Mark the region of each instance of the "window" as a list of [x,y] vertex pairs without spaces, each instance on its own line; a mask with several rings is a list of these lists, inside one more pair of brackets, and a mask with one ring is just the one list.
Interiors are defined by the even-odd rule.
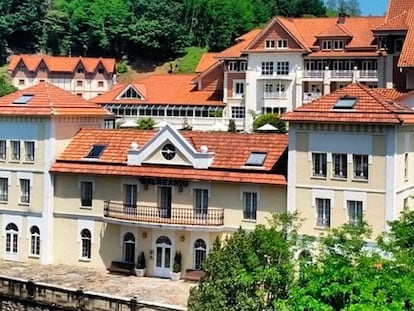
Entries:
[[18,82],[18,84],[22,86],[25,85],[25,80],[23,79],[19,79]]
[[24,142],[25,152],[25,161],[28,161],[33,162],[35,158],[35,142],[31,141],[26,141]]
[[333,43],[333,49],[336,50],[343,50],[344,48],[344,41],[342,40],[334,40]]
[[8,201],[8,178],[0,178],[0,201],[4,201],[2,202]]
[[175,146],[170,143],[167,143],[162,147],[161,152],[162,156],[167,160],[171,160],[175,157],[176,153],[176,151]]
[[194,208],[198,214],[207,214],[208,206],[208,189],[196,189],[198,188],[194,189]]
[[135,236],[130,232],[129,232],[125,234],[123,240],[123,258],[125,262],[134,263],[135,259]]
[[236,98],[243,98],[244,94],[244,82],[234,82],[234,88],[233,97]]
[[92,207],[92,201],[93,183],[90,181],[81,181],[80,185],[81,189],[81,206],[88,207]]
[[21,65],[18,67],[18,71],[24,72],[25,70],[25,66]]
[[262,62],[261,69],[261,74],[264,75],[272,75],[274,70],[274,63],[272,62]]
[[98,72],[99,74],[103,74],[104,73],[104,69],[102,68],[98,68]]
[[353,155],[353,164],[354,174],[354,178],[367,180],[368,178],[368,155]]
[[322,50],[331,50],[332,48],[332,41],[330,40],[323,40],[322,43]]
[[104,121],[104,128],[107,129],[115,129],[115,120],[113,119],[107,119],[105,120]]
[[324,177],[326,177],[327,161],[327,157],[326,153],[312,153],[312,160],[313,172],[313,176]]
[[395,42],[395,53],[398,53],[402,51],[403,45],[403,39],[396,39]]
[[275,40],[266,40],[265,43],[265,48],[267,49],[271,49],[275,48]]
[[239,63],[240,67],[239,66],[240,71],[246,71],[247,69],[247,63],[246,61],[242,61]]
[[362,206],[362,201],[347,201],[348,220],[350,225],[351,224],[356,225],[361,224],[362,220],[362,216],[363,211]]
[[133,184],[127,184],[124,186],[125,190],[125,203],[124,201],[125,207],[132,208],[136,208],[137,200],[137,185]]
[[257,212],[257,193],[253,192],[243,192],[243,218],[246,219],[252,220],[256,220]]
[[318,198],[316,199],[317,217],[317,227],[328,228],[330,227],[331,221],[331,216],[330,199],[324,199]]
[[278,40],[277,48],[280,49],[286,49],[288,47],[287,40],[285,39],[282,39]]
[[98,81],[98,87],[104,87],[104,82],[102,81]]
[[6,141],[4,140],[0,140],[0,160],[5,160],[6,158]]
[[245,117],[245,108],[243,107],[233,107],[231,108],[232,112],[232,119],[244,119]]
[[195,258],[194,263],[195,261],[195,267],[193,267],[197,270],[201,270],[202,266],[202,264],[206,259],[207,248],[206,245],[205,241],[201,239],[197,239],[194,244],[194,250]]
[[9,223],[6,227],[6,240],[5,247],[6,253],[12,254],[16,255],[18,252],[18,230],[17,226],[13,223]]
[[30,203],[30,180],[28,179],[20,179],[20,191],[21,189],[20,203],[24,203],[26,204]]
[[408,180],[408,162],[409,164],[408,157],[408,153],[405,153],[404,156],[404,179],[407,180]]
[[[134,88],[130,87],[120,96],[120,98],[127,99],[142,99],[142,97]],[[117,99],[119,99],[118,97]]]
[[44,66],[40,66],[39,68],[40,72],[46,72],[46,67]]
[[84,73],[84,69],[82,68],[78,68],[77,71],[77,73]]
[[267,154],[267,152],[260,152],[252,151],[247,160],[245,164],[247,166],[263,166],[263,164],[266,158]]
[[40,231],[38,227],[36,226],[32,226],[30,229],[30,255],[33,256],[39,256],[40,254]]
[[97,159],[99,159],[103,152],[106,148],[106,145],[93,145],[93,146],[89,152],[86,156],[86,158]]
[[276,71],[277,75],[288,75],[289,73],[289,62],[277,62],[277,69]]
[[91,232],[87,229],[83,229],[81,232],[81,259],[84,259],[89,260],[91,257]]
[[333,177],[338,178],[346,178],[347,176],[347,154],[334,154],[332,155],[333,161]]
[[238,66],[236,65],[238,65],[236,61],[229,61],[228,66],[228,70],[231,71],[236,71],[238,70]]
[[76,83],[78,87],[82,87],[83,85],[83,81],[81,80],[77,80]]
[[265,86],[265,93],[273,93],[273,84],[266,83]]
[[10,142],[11,146],[11,153],[12,151],[11,158],[12,160],[16,160],[16,161],[20,160],[20,141],[12,141]]

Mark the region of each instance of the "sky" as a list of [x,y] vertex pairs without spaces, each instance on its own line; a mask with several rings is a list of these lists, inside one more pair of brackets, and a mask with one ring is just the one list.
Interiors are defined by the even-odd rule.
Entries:
[[360,5],[361,15],[365,16],[369,15],[380,16],[384,15],[386,11],[388,3],[388,0],[358,0]]

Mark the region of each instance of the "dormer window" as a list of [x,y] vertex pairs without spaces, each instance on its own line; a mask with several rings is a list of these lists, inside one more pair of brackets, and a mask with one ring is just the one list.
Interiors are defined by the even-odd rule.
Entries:
[[176,151],[175,146],[170,143],[166,143],[162,148],[161,153],[163,157],[167,160],[171,160],[175,157],[176,153]]
[[343,50],[344,48],[344,41],[342,40],[334,40],[333,43],[333,49],[336,50]]
[[78,68],[77,71],[77,73],[83,74],[84,73],[84,69],[82,68]]
[[274,49],[275,47],[275,40],[266,40],[265,43],[265,48],[268,49]]
[[46,72],[46,67],[44,66],[40,66],[39,70],[41,71],[39,72]]
[[247,62],[245,61],[241,61],[240,64],[240,71],[246,71],[247,69]]
[[129,87],[120,97],[122,99],[142,99],[142,97],[133,87]]
[[322,43],[322,50],[332,50],[332,41],[330,40],[323,40]]
[[103,74],[104,73],[104,69],[102,68],[98,68],[98,72],[99,74]]
[[238,69],[237,62],[235,61],[229,61],[228,66],[228,70],[231,71],[237,71]]
[[282,39],[278,40],[277,48],[280,49],[287,49],[288,46],[287,41],[286,39]]
[[25,66],[22,65],[18,67],[18,71],[24,72],[25,70]]

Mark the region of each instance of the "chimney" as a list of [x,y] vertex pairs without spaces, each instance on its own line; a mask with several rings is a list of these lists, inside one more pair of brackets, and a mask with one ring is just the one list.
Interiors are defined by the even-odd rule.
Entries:
[[347,16],[347,14],[343,12],[340,12],[338,15],[337,25],[338,24],[343,24],[345,23],[345,19]]

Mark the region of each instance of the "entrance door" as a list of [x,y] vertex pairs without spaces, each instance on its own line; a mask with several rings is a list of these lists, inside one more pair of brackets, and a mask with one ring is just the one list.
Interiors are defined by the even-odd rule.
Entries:
[[160,187],[159,188],[160,192],[159,190],[160,196],[159,194],[160,212],[160,217],[165,218],[171,218],[171,200],[172,192],[171,187],[166,187],[162,186]]
[[13,223],[9,223],[6,227],[6,231],[5,252],[5,259],[10,260],[18,260],[18,230],[17,226]]
[[135,238],[133,234],[129,232],[124,235],[123,248],[124,257],[123,259],[125,262],[134,263],[135,259]]
[[169,278],[171,270],[171,250],[172,246],[171,241],[168,237],[164,236],[160,236],[156,241],[155,246],[155,266],[154,275],[158,277]]

